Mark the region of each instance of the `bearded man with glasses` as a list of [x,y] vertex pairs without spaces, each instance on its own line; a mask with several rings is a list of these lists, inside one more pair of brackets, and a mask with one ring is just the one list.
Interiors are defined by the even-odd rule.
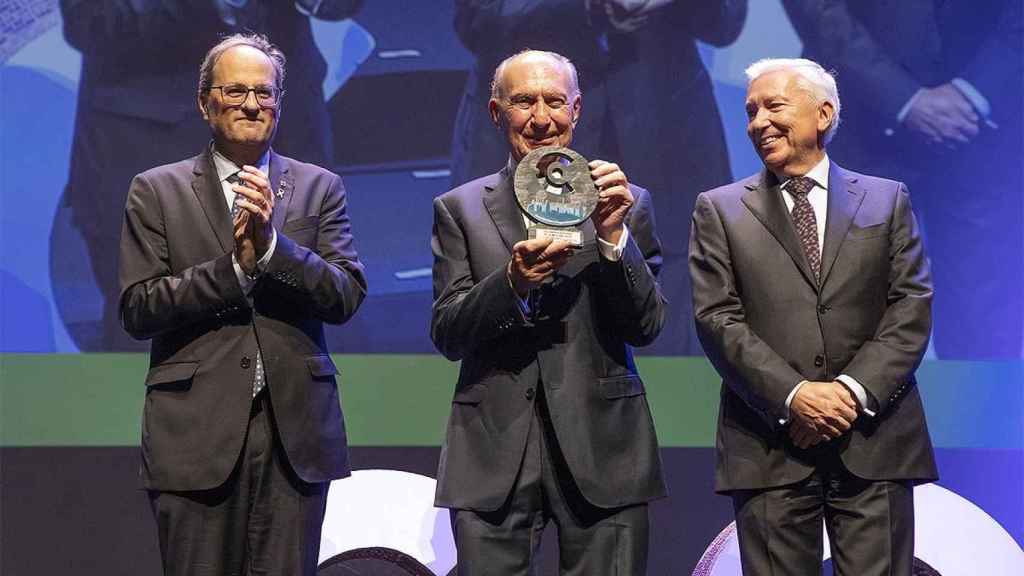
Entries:
[[147,170],[134,178],[128,194],[120,247],[120,313],[124,328],[135,338],[152,340],[143,422],[141,475],[157,522],[165,575],[315,574],[328,482],[349,475],[345,433],[335,379],[336,369],[326,349],[322,323],[342,323],[353,315],[367,292],[364,274],[353,245],[341,178],[327,170],[278,155],[270,148],[283,107],[284,55],[261,35],[232,35],[209,50],[201,66],[197,104],[212,131],[212,142],[193,158]]

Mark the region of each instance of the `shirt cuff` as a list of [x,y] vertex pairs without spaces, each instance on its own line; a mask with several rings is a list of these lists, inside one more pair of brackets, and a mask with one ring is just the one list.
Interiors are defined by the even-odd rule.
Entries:
[[951,80],[951,84],[967,99],[975,110],[984,118],[987,125],[992,128],[999,128],[990,120],[991,110],[991,106],[988,100],[974,86],[964,79],[958,77]]
[[511,278],[510,269],[511,271],[511,261],[506,268],[506,279],[524,320],[529,316],[530,310],[527,299],[521,298],[517,292]]
[[[911,108],[916,101],[921,95],[924,89],[925,88],[920,88],[910,97],[897,114],[896,120],[900,123],[903,123]],[[886,135],[889,135],[888,130]]]
[[268,248],[264,255],[258,260],[256,265],[257,269],[257,275],[266,271],[275,249],[277,241],[277,234],[276,229],[272,229],[272,238]]
[[232,263],[236,277],[244,295],[248,298],[254,286],[257,279],[266,269],[276,247],[277,237],[276,229],[274,230],[271,242],[269,247],[265,254],[256,262],[256,272],[251,276],[245,273],[237,259],[236,255],[232,252]]
[[790,406],[793,399],[798,391],[804,384],[808,382],[807,380],[803,380],[796,385],[791,391],[788,395],[785,401],[786,414],[785,418],[779,420],[779,425],[784,425],[788,423],[790,419]]
[[621,258],[629,236],[628,228],[623,225],[623,232],[617,244],[613,244],[604,240],[599,237],[597,239],[599,252],[604,259],[614,262],[618,262]]
[[850,376],[845,374],[841,374],[835,378],[847,387],[856,398],[861,408],[861,412],[873,418],[876,413],[869,408],[868,395],[866,390],[857,380]]
[[234,271],[240,287],[244,295],[248,298],[255,284],[256,278],[245,273],[238,261],[236,255],[232,252],[232,263]]

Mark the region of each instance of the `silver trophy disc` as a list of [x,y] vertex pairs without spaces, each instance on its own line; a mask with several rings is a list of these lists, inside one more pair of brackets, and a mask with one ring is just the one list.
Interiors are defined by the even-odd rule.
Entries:
[[514,186],[517,201],[521,210],[532,223],[528,228],[529,238],[548,238],[565,241],[577,246],[582,246],[582,234],[580,227],[590,216],[596,207],[599,195],[591,177],[588,162],[582,155],[566,147],[550,146],[533,150],[520,161],[515,173]]

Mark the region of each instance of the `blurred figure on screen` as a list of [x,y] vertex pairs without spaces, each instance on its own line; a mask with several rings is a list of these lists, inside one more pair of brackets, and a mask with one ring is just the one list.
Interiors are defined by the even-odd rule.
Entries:
[[700,348],[692,334],[689,287],[685,265],[689,215],[698,192],[728,182],[731,178],[725,139],[709,75],[699,56],[697,40],[722,47],[737,39],[745,20],[747,0],[714,0],[700,3],[687,0],[515,0],[500,2],[485,0],[456,0],[455,30],[463,43],[476,57],[457,116],[453,139],[452,178],[454,186],[490,173],[507,155],[502,135],[494,129],[487,112],[491,73],[502,59],[525,48],[549,50],[565,55],[579,67],[580,87],[586,98],[587,113],[576,128],[573,147],[586,157],[615,158],[633,179],[650,187],[658,218],[665,263],[660,278],[670,307],[663,335],[646,351],[657,354],[701,354]]
[[190,96],[199,76],[196,64],[220,36],[243,30],[263,32],[287,54],[292,65],[285,83],[291,114],[282,122],[274,145],[279,151],[302,160],[330,167],[333,155],[330,127],[321,87],[327,66],[313,41],[309,18],[342,19],[356,12],[362,0],[299,0],[295,2],[270,0],[132,0],[60,0],[66,41],[83,54],[74,140],[65,200],[71,208],[73,222],[85,239],[96,283],[103,297],[103,314],[98,334],[79,334],[76,342],[83,350],[138,350],[144,345],[126,337],[118,322],[116,255],[125,193],[133,176],[148,168],[193,154],[197,141],[208,137],[208,127],[195,113],[195,102]]
[[782,0],[803,43],[805,54],[834,70],[843,88],[849,127],[840,131],[830,149],[836,160],[854,169],[866,169],[907,182],[923,218],[924,232],[928,240],[936,286],[934,347],[940,357],[954,359],[1004,359],[1021,357],[1024,329],[1024,298],[1020,298],[1024,274],[1024,85],[1024,23],[1021,0],[911,0],[896,2],[869,0],[827,2],[820,0]]

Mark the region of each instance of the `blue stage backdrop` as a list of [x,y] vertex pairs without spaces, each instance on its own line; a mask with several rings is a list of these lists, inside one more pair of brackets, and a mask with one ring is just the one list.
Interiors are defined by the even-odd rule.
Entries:
[[[277,150],[330,167],[344,177],[357,250],[368,271],[369,297],[352,322],[329,330],[328,341],[342,374],[340,383],[356,468],[394,468],[433,477],[457,367],[436,354],[429,340],[432,199],[454,185],[501,168],[506,154],[486,118],[487,84],[499,57],[529,47],[562,51],[580,67],[584,119],[580,152],[620,163],[633,181],[652,190],[666,257],[662,284],[672,304],[672,319],[655,345],[639,351],[672,496],[653,507],[652,574],[727,574],[706,570],[728,543],[729,501],[711,493],[718,382],[694,336],[685,268],[686,239],[694,195],[762,168],[746,137],[744,68],[758,58],[811,55],[837,73],[844,120],[829,150],[833,159],[849,168],[905,181],[923,228],[936,284],[934,337],[918,377],[946,493],[927,493],[928,502],[963,502],[966,518],[1010,543],[998,552],[1024,561],[1024,296],[1024,187],[1022,115],[1024,64],[1020,1],[909,0],[880,20],[880,0],[835,2],[834,13],[857,24],[841,34],[815,15],[810,0],[756,0],[733,23],[695,14],[692,22],[651,22],[649,31],[696,48],[702,65],[683,70],[674,60],[648,62],[629,40],[600,30],[581,41],[545,20],[546,2],[453,2],[449,0],[367,0],[353,19],[329,22],[297,15],[311,49],[268,23],[265,31],[291,58]],[[195,107],[196,74],[202,53],[216,40],[216,26],[190,18],[186,1],[4,0],[0,2],[0,541],[0,571],[8,575],[157,573],[156,534],[136,478],[147,343],[128,339],[116,322],[116,255],[123,203],[134,173],[198,153],[209,137]],[[966,89],[989,114],[975,139],[953,148],[931,144],[906,119],[904,106],[917,88],[950,83]],[[937,572],[999,540],[956,531],[958,517],[926,516],[928,537],[941,539]],[[671,127],[655,136],[627,129],[650,117]],[[691,88],[709,79],[714,92],[703,99]],[[648,77],[620,73],[634,64],[647,70]]]

